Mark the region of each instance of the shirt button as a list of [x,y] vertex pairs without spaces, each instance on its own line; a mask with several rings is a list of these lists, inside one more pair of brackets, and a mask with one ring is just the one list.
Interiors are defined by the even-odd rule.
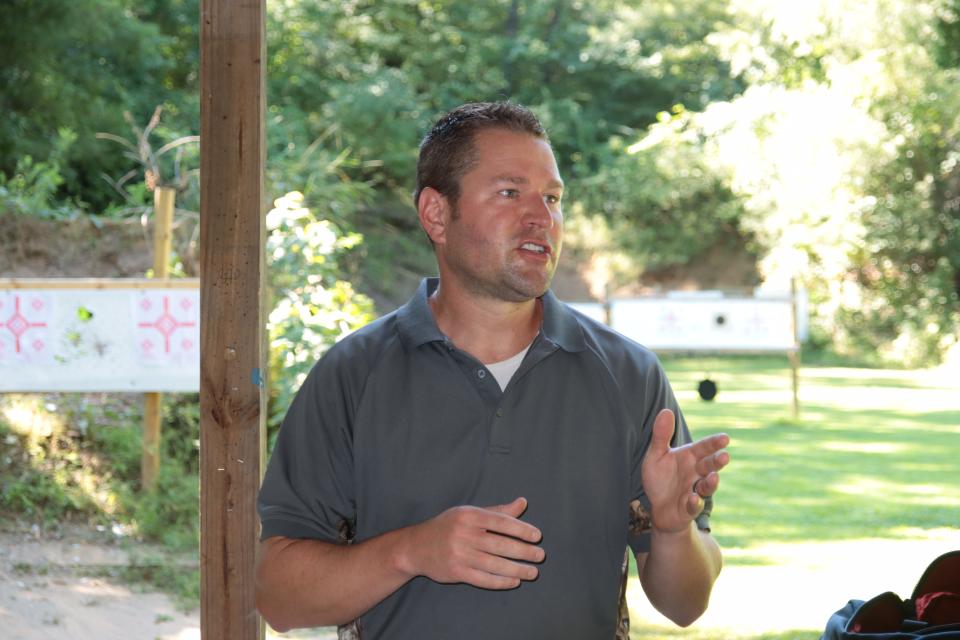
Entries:
[[477,371],[477,375],[479,379],[483,379],[486,377],[486,373],[485,369],[478,369]]
[[498,408],[496,412],[496,415],[498,418],[503,416],[503,412],[502,408]]

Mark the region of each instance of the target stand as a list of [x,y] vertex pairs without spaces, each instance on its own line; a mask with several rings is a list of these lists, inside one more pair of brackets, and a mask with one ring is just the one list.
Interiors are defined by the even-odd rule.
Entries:
[[[746,295],[726,293],[719,291],[679,292],[629,299],[609,299],[603,302],[582,302],[569,304],[575,309],[610,326],[620,333],[660,354],[682,354],[686,355],[727,354],[749,355],[785,353],[789,360],[792,379],[792,416],[799,418],[799,388],[800,340],[806,324],[804,316],[805,298],[799,296],[795,283],[787,293]],[[706,374],[698,388],[698,394],[705,402],[714,399],[719,392],[717,383]]]

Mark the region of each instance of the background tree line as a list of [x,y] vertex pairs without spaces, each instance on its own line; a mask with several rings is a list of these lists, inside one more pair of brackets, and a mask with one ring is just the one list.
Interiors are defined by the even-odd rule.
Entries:
[[[368,319],[373,307],[357,290],[391,302],[407,293],[410,278],[431,268],[430,256],[412,211],[410,197],[418,137],[439,113],[464,101],[508,98],[532,106],[551,131],[562,173],[571,186],[567,209],[571,249],[604,266],[605,277],[614,285],[635,281],[644,270],[685,264],[712,247],[744,243],[757,258],[762,278],[773,287],[796,275],[812,293],[816,345],[908,365],[934,363],[957,339],[960,322],[960,122],[960,3],[956,0],[875,0],[851,3],[788,3],[765,0],[644,1],[497,0],[475,3],[418,0],[272,0],[268,4],[268,188],[281,200],[274,212],[270,246],[280,310],[273,319],[275,347],[295,351],[304,368],[341,331]],[[198,132],[199,0],[82,0],[13,0],[0,6],[0,105],[0,204],[7,215],[123,216],[150,206],[150,195],[142,179],[118,180],[138,165],[97,132],[129,137],[162,104],[161,123],[152,133],[157,145]],[[183,209],[196,208],[196,183],[180,195]],[[289,332],[305,323],[317,327],[313,342]]]

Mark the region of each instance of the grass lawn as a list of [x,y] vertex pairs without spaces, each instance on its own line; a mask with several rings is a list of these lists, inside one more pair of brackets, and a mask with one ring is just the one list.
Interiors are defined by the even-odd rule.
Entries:
[[[707,615],[690,630],[672,629],[647,606],[637,583],[632,583],[633,637],[717,639],[746,638],[778,639],[818,638],[830,614],[852,598],[867,598],[890,589],[906,598],[927,563],[942,551],[960,547],[960,377],[959,373],[806,367],[801,372],[800,418],[791,418],[790,374],[785,357],[741,358],[665,358],[664,364],[695,437],[725,430],[731,437],[731,465],[724,471],[712,521],[715,536],[725,551],[725,568]],[[698,381],[707,375],[718,383],[719,393],[714,402],[702,402],[695,392]]]

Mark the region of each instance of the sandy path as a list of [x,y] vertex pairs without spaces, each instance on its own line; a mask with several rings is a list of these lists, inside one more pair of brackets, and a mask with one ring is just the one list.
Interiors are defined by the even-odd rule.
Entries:
[[[769,631],[803,629],[820,632],[830,614],[851,598],[867,598],[889,589],[907,598],[927,563],[943,552],[960,548],[960,529],[946,529],[934,531],[918,531],[903,540],[869,540],[768,546],[749,549],[749,557],[765,559],[769,564],[736,565],[734,553],[728,552],[728,563],[715,588],[710,608],[693,629],[728,629],[730,638],[747,638]],[[187,614],[177,610],[170,597],[106,578],[88,576],[93,569],[123,566],[151,551],[127,551],[115,545],[83,539],[45,540],[27,533],[0,533],[0,637],[18,640],[200,640],[198,611]],[[628,594],[635,624],[671,626],[647,604],[637,581],[632,582]],[[268,631],[268,638],[336,640],[330,629],[279,635]]]
[[[200,640],[199,611],[185,613],[177,609],[172,599],[165,594],[126,584],[119,580],[94,576],[112,568],[128,566],[134,562],[143,563],[145,558],[156,558],[160,552],[150,548],[125,549],[79,531],[73,531],[62,540],[45,539],[27,532],[0,532],[0,638],[14,640]],[[336,634],[329,629],[280,635],[268,631],[268,638],[297,638],[303,640],[336,640]]]

